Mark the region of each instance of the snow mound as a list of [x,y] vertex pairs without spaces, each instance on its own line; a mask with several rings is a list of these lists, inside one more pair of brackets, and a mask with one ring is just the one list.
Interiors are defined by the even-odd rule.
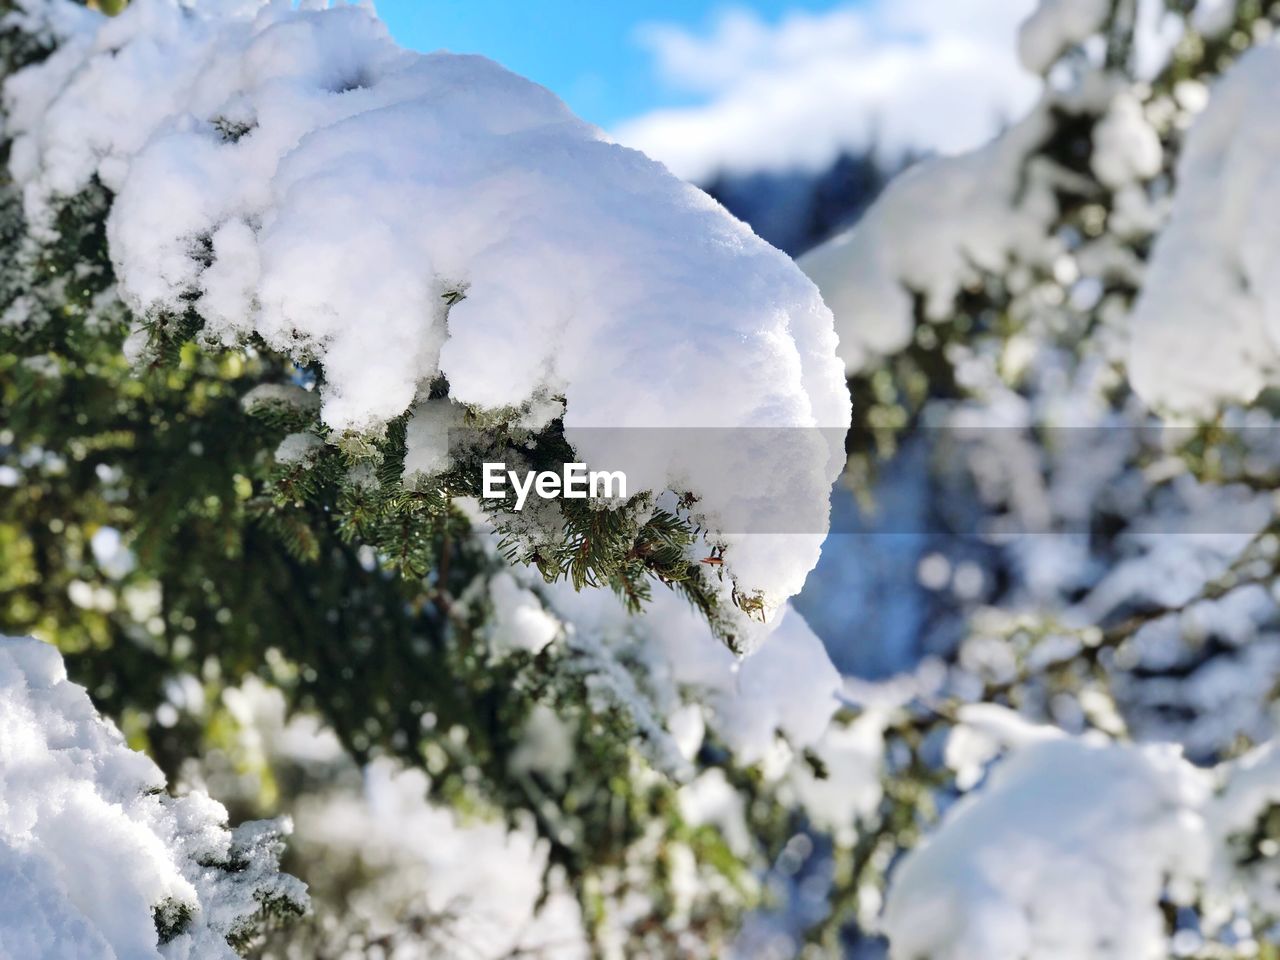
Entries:
[[[726,563],[746,593],[760,592],[770,610],[797,591],[817,559],[830,487],[841,467],[850,410],[830,315],[814,287],[791,263],[703,193],[577,118],[553,94],[481,57],[403,51],[366,7],[137,0],[115,19],[73,8],[67,0],[25,0],[29,17],[43,16],[61,42],[48,60],[17,72],[4,84],[12,169],[33,233],[48,232],[57,203],[98,180],[115,194],[107,226],[110,251],[124,302],[145,319],[196,311],[209,342],[234,345],[253,335],[294,358],[323,363],[322,420],[336,431],[375,431],[425,398],[431,381],[445,376],[451,400],[487,412],[547,407],[548,397],[564,397],[564,427],[586,463],[644,478],[642,489],[681,489],[699,495],[698,518],[709,530],[766,475],[808,510],[803,535],[765,543],[739,539]],[[744,429],[734,450],[759,468],[736,484],[667,463],[659,477],[642,453],[601,464],[601,455],[626,456],[574,428],[685,427],[835,429],[779,456],[771,440]]]
[[281,826],[258,822],[228,831],[225,808],[201,793],[175,799],[165,794],[163,773],[146,757],[129,749],[118,731],[98,716],[84,688],[68,682],[60,655],[53,647],[32,639],[0,638],[0,956],[8,960],[146,960],[233,960],[237,956],[227,942],[271,899],[306,902],[301,883],[278,872]]

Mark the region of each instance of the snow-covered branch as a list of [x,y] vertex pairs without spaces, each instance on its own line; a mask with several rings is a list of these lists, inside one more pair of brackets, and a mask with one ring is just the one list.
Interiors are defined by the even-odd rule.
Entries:
[[119,960],[163,957],[167,960],[236,960],[231,944],[251,939],[256,925],[269,913],[300,913],[307,904],[305,886],[278,869],[288,823],[252,822],[229,831],[225,808],[205,795],[193,792],[177,799],[166,794],[163,774],[147,756],[130,750],[117,730],[98,716],[84,688],[68,682],[60,655],[51,646],[32,639],[0,638],[0,889],[0,949],[13,958],[75,957],[79,960]]

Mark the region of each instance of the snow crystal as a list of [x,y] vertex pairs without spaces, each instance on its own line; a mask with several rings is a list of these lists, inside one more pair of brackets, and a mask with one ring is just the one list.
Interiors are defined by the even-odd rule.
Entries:
[[1280,321],[1280,289],[1272,253],[1280,246],[1277,230],[1280,190],[1273,158],[1280,147],[1280,125],[1274,121],[1274,91],[1280,82],[1280,49],[1264,45],[1248,52],[1216,85],[1209,104],[1190,129],[1177,168],[1177,187],[1168,224],[1157,238],[1142,290],[1132,313],[1128,365],[1133,388],[1149,404],[1177,414],[1207,415],[1221,402],[1250,402],[1274,377]]
[[[36,640],[0,638],[0,889],[0,957],[36,960],[74,957],[78,960],[235,960],[225,938],[260,909],[259,895],[282,895],[299,902],[306,898],[296,880],[276,874],[280,828],[273,824],[246,825],[233,833],[226,830],[226,809],[201,793],[174,799],[163,793],[164,776],[148,758],[129,749],[116,729],[98,717],[84,689],[69,682],[57,650]],[[155,916],[190,917],[167,943],[160,945]],[[226,862],[233,856],[246,862],[243,872],[220,871],[204,864]]]
[[[368,8],[206,3],[136,0],[118,17],[66,14],[67,0],[27,0],[29,6],[56,12],[63,42],[51,57],[12,76],[3,89],[13,147],[10,166],[34,231],[47,230],[56,203],[97,179],[116,194],[108,221],[109,246],[122,297],[143,318],[195,308],[207,340],[235,345],[254,333],[275,349],[324,364],[321,419],[336,431],[374,431],[412,407],[443,374],[453,401],[484,410],[518,410],[550,395],[565,397],[564,423],[582,461],[635,476],[654,473],[642,454],[608,464],[584,427],[829,427],[841,432],[783,457],[767,437],[741,431],[738,447],[755,468],[731,483],[672,467],[644,489],[686,488],[699,495],[697,519],[709,530],[765,476],[772,477],[818,521],[790,538],[735,539],[725,563],[747,596],[759,591],[769,612],[795,593],[818,558],[829,489],[841,467],[849,410],[829,311],[794,265],[703,193],[636,152],[609,142],[547,91],[480,57],[405,52]],[[438,466],[437,423],[415,445],[415,469]]]

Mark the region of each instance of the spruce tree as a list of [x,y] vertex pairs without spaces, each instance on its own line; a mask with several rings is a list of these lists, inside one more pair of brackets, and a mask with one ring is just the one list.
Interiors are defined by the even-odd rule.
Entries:
[[[891,957],[1142,956],[1248,957],[1274,953],[1277,766],[1272,747],[1274,522],[1259,504],[1276,485],[1239,417],[1270,418],[1272,397],[1224,395],[1185,432],[1163,430],[1164,398],[1136,383],[1132,319],[1180,190],[1178,158],[1213,81],[1268,35],[1276,13],[1257,4],[1043,1],[1021,35],[1024,62],[1047,77],[1042,103],[977,155],[928,159],[890,186],[854,230],[801,260],[835,314],[840,360],[825,309],[791,264],[691,188],[592,133],[544,91],[473,59],[400,52],[368,11],[344,7],[249,11],[157,0],[84,8],[65,0],[4,2],[4,172],[0,181],[0,628],[53,642],[75,682],[186,798],[170,799],[152,775],[102,795],[152,811],[156,833],[203,789],[229,807],[231,820],[292,814],[298,824],[283,865],[312,887],[312,908],[277,867],[284,826],[232,830],[205,809],[217,856],[179,836],[173,878],[205,870],[198,896],[155,895],[151,917],[159,956],[612,956],[835,955],[886,934]],[[945,521],[939,556],[957,642],[890,683],[843,683],[790,600],[815,561],[836,470],[871,505],[883,460],[903,445],[941,437],[934,483],[980,509]],[[693,426],[694,445],[731,438],[722,466],[744,447],[761,467],[711,484],[687,445],[623,502],[538,501],[526,512],[481,496],[483,462],[557,471],[614,428],[675,432]],[[794,497],[803,522],[758,538],[725,520],[754,487]],[[56,669],[41,647],[15,644],[0,702],[40,703]],[[976,585],[944,554],[997,530]],[[1236,708],[1224,726],[1203,694],[1209,676],[1232,676]],[[1226,547],[1168,534],[1203,505]],[[0,891],[22,874],[0,832]],[[1109,469],[1072,469],[1101,448]],[[1159,589],[1190,568],[1189,588]],[[104,756],[128,753],[105,733]]]

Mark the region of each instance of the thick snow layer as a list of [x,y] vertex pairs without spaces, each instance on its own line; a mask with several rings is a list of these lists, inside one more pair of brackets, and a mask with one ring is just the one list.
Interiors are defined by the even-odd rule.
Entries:
[[1043,105],[983,149],[959,156],[937,158],[920,163],[892,181],[884,193],[856,225],[802,257],[798,264],[818,285],[835,316],[841,355],[849,375],[864,369],[873,358],[898,351],[909,343],[915,330],[914,298],[921,297],[925,318],[940,321],[950,315],[956,296],[985,272],[1001,272],[1015,259],[1035,263],[1046,261],[1054,249],[1046,234],[1058,208],[1046,173],[1028,160],[1050,131],[1047,107]]
[[1249,402],[1275,377],[1280,331],[1280,287],[1276,253],[1280,248],[1280,180],[1275,156],[1280,155],[1280,127],[1274,108],[1274,91],[1280,83],[1280,50],[1271,45],[1251,49],[1216,85],[1208,106],[1191,127],[1178,164],[1170,222],[1157,239],[1132,319],[1128,363],[1132,386],[1147,403],[1172,413],[1207,415],[1221,402]]
[[[518,649],[535,653],[560,643],[584,672],[591,689],[605,704],[620,707],[631,715],[653,763],[667,774],[682,780],[693,774],[691,762],[709,728],[745,764],[761,763],[777,754],[779,733],[796,752],[815,745],[823,736],[839,706],[842,680],[824,645],[790,604],[762,628],[759,645],[747,657],[736,656],[718,639],[704,617],[676,591],[658,585],[639,614],[632,614],[618,596],[606,589],[577,591],[565,580],[548,584],[528,567],[497,571],[484,590],[484,600],[490,607],[488,641],[492,654],[501,658]],[[457,503],[477,524],[478,545],[497,561],[499,540],[480,515],[474,500],[460,498]]]
[[[59,654],[53,647],[32,639],[0,638],[0,957],[4,960],[235,960],[225,938],[259,910],[258,895],[283,895],[300,902],[306,898],[296,880],[276,873],[279,829],[273,824],[247,824],[234,832],[227,830],[225,808],[201,793],[174,799],[163,792],[164,776],[148,758],[129,749],[116,729],[99,718],[85,690],[69,682]],[[179,935],[161,946],[154,917],[158,907],[164,917],[190,912],[190,921]],[[233,849],[247,861],[244,871],[230,872],[205,864],[226,862]]]
[[[117,18],[68,13],[69,0],[26,0],[32,10],[53,15],[64,40],[49,60],[11,76],[3,89],[13,147],[10,165],[34,231],[47,230],[54,205],[97,179],[115,193],[107,233],[122,297],[143,317],[195,307],[208,340],[232,345],[253,334],[294,357],[323,363],[322,420],[337,431],[372,431],[411,408],[436,376],[447,376],[451,400],[487,410],[520,408],[552,395],[566,398],[564,423],[583,461],[645,479],[633,489],[689,489],[707,529],[768,477],[804,510],[806,525],[786,539],[736,539],[725,561],[747,595],[760,590],[770,610],[795,593],[818,558],[831,484],[843,463],[842,437],[850,412],[829,314],[813,285],[790,262],[701,192],[579,120],[552,94],[480,57],[403,51],[368,8],[136,0]],[[754,468],[737,483],[624,453],[575,427],[829,427],[839,431],[781,452],[771,438],[743,429],[734,450]],[[418,467],[436,467],[435,423],[415,435],[428,449]]]
[[1209,860],[1209,843],[1199,811],[1210,793],[1210,777],[1185,762],[1174,747],[1107,744],[1055,735],[1030,736],[993,770],[984,786],[952,807],[937,832],[907,856],[893,874],[884,919],[893,958],[944,960],[1015,960],[1026,957],[1052,957],[1058,960],[1156,960],[1167,955],[1160,899],[1167,886],[1175,898],[1191,894],[1188,882],[1204,878]]

